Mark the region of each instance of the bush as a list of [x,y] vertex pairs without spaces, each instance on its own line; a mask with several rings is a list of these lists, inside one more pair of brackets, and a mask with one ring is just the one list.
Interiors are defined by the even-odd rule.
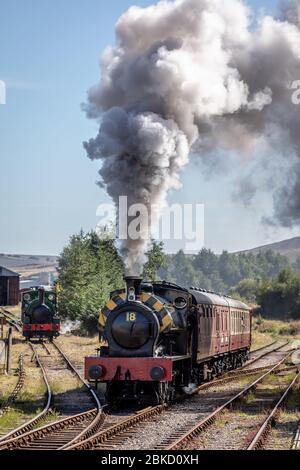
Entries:
[[265,281],[259,284],[256,295],[258,302],[261,306],[262,313],[265,318],[275,318],[288,320],[291,319],[296,319],[300,318],[300,274],[292,271],[290,268],[286,268],[281,271],[277,277],[273,279]]
[[97,331],[97,323],[100,311],[108,298],[111,291],[118,288],[123,287],[123,264],[115,248],[113,241],[109,239],[103,240],[98,237],[96,233],[92,232],[87,234],[81,233],[70,238],[69,244],[63,251],[59,258],[59,276],[58,280],[59,288],[59,310],[61,317],[73,321],[80,321],[83,331],[90,333]]

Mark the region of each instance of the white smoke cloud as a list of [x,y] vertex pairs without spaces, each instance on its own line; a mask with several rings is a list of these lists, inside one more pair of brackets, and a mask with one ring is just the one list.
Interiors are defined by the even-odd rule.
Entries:
[[[251,25],[251,12],[241,0],[178,0],[161,2],[148,8],[132,7],[118,21],[116,27],[116,45],[107,49],[101,58],[101,81],[89,91],[86,109],[88,117],[100,120],[100,128],[97,137],[84,144],[90,158],[103,160],[100,172],[103,184],[116,204],[120,195],[127,195],[130,203],[158,204],[152,223],[156,221],[170,189],[180,187],[180,172],[187,163],[190,150],[197,151],[203,156],[209,151],[219,148],[250,152],[262,138],[267,140],[275,128],[289,134],[288,145],[298,156],[294,181],[274,196],[275,217],[281,224],[290,225],[300,222],[300,179],[299,158],[300,154],[299,111],[291,101],[289,83],[300,77],[300,37],[299,22],[295,15],[299,10],[300,0],[287,3],[283,6],[281,20],[266,16],[260,19],[255,29]],[[132,274],[140,274],[146,244],[142,239],[121,242],[121,251]],[[248,185],[252,193],[254,185]]]

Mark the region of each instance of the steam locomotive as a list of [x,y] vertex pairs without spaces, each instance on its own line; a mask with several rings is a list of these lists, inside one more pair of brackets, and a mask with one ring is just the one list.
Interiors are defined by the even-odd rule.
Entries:
[[126,289],[112,292],[108,301],[101,311],[99,319],[99,330],[105,345],[100,346],[98,356],[85,357],[85,377],[92,383],[106,383],[106,396],[109,403],[118,404],[124,400],[153,404],[164,403],[183,393],[189,394],[201,383],[214,378],[229,370],[241,367],[248,358],[251,342],[251,312],[249,307],[241,302],[225,296],[192,287],[188,289],[169,282],[147,283],[136,277],[126,277]]
[[59,335],[60,327],[60,320],[57,314],[57,299],[56,292],[53,288],[40,287],[36,287],[25,291],[22,294],[22,328],[23,336],[28,339],[35,338],[47,338],[51,340]]

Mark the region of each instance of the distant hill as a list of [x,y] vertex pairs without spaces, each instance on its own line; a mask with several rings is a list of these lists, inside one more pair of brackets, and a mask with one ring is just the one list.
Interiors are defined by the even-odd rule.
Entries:
[[0,253],[0,265],[17,272],[21,274],[22,278],[27,278],[33,275],[38,275],[41,273],[55,273],[57,268],[58,260],[58,256],[32,255],[19,255],[13,254],[9,255]]
[[260,252],[264,252],[268,250],[271,250],[287,257],[293,262],[300,256],[300,237],[296,237],[291,239],[285,240],[279,242],[266,245],[251,249],[242,251],[241,253],[250,253],[257,254]]

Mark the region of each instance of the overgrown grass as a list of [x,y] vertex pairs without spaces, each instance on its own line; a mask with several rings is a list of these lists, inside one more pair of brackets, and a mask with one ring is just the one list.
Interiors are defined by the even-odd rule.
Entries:
[[287,341],[300,340],[300,321],[288,321],[288,322],[276,320],[267,320],[260,317],[253,318],[252,341],[252,350],[263,346],[274,341],[278,340]]
[[18,409],[11,408],[7,413],[6,413],[2,416],[0,416],[0,430],[4,432],[6,432],[13,428],[16,428],[15,423],[17,423],[23,420],[25,420],[25,413]]
[[289,336],[293,337],[300,336],[300,321],[287,321],[287,322],[275,320],[267,320],[260,318],[262,317],[258,317],[253,319],[253,331],[262,334],[269,334],[273,337],[282,336]]
[[298,410],[300,413],[300,383],[298,378],[297,384],[296,382],[295,386],[292,391],[287,398],[285,402],[284,410],[288,411],[291,410]]
[[80,390],[84,391],[85,389],[82,385],[82,384],[78,379],[77,382],[77,386],[76,388],[76,383],[74,377],[65,377],[67,378],[63,381],[56,379],[58,380],[51,380],[51,389],[54,395],[55,394],[64,393],[74,391],[80,391]]
[[13,375],[1,375],[0,378],[0,406],[4,403],[5,403],[9,396],[12,392],[17,384],[18,378],[17,374],[14,373]]
[[244,399],[243,399],[246,404],[248,404],[252,402],[256,399],[255,392],[252,390],[251,390],[245,395]]

